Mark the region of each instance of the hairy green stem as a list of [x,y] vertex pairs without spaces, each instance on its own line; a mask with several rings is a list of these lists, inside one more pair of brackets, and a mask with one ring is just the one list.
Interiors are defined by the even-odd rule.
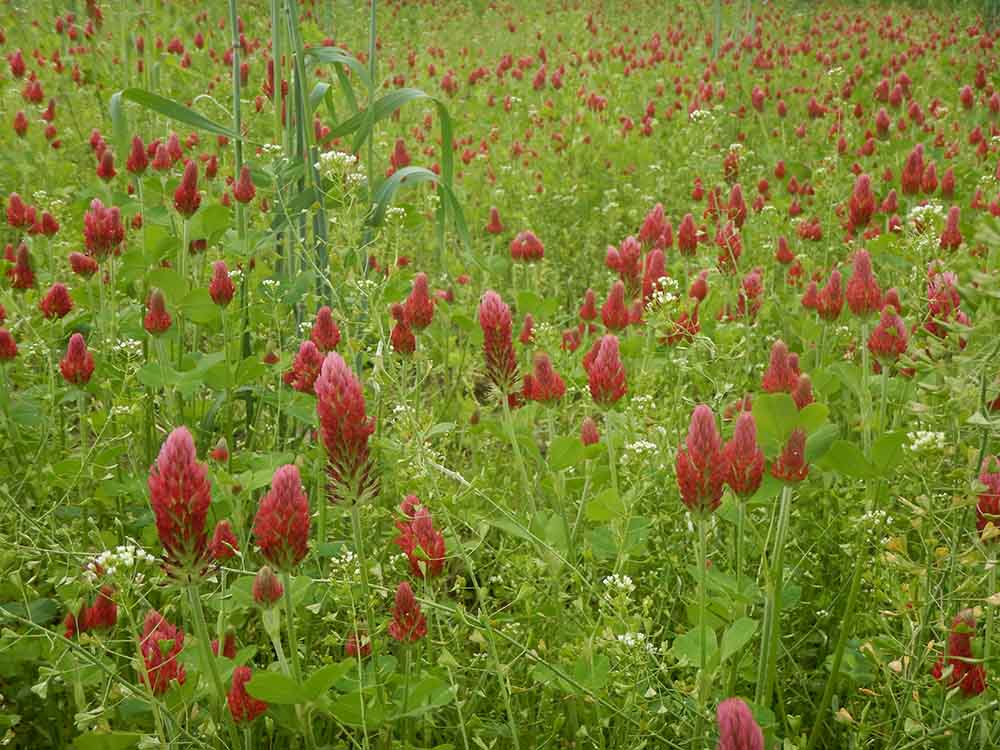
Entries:
[[763,706],[770,706],[776,670],[777,659],[780,642],[780,612],[783,587],[784,549],[789,524],[790,508],[793,490],[791,485],[786,483],[782,491],[778,513],[771,570],[768,579],[768,594],[765,606],[765,628],[762,635],[760,660],[758,666],[758,681],[755,702]]

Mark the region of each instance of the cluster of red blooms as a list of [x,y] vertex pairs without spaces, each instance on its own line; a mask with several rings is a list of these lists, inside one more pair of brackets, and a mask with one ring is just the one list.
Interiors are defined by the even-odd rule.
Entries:
[[39,235],[51,237],[57,233],[60,227],[58,221],[47,211],[41,211],[36,207],[25,203],[18,193],[12,191],[8,198],[6,210],[7,223],[12,229],[23,230],[30,235]]
[[562,378],[555,372],[548,354],[542,352],[538,352],[534,355],[532,372],[525,374],[523,378],[522,395],[526,400],[552,404],[562,398],[565,393],[565,384]]
[[[1000,459],[996,456],[989,456],[984,459],[979,476],[979,481],[987,488],[979,494],[976,508],[977,516],[977,530],[982,534],[991,523],[995,529],[1000,530]],[[988,541],[984,535],[984,541],[996,542],[1000,535],[990,535]]]
[[544,256],[544,246],[537,236],[529,230],[519,232],[510,244],[510,254],[513,261],[518,262],[531,263],[541,261]]
[[963,610],[953,618],[944,656],[936,662],[932,670],[933,677],[938,681],[945,680],[949,688],[959,687],[964,696],[975,696],[985,691],[987,685],[985,668],[983,664],[976,661],[972,648],[972,641],[976,632],[976,622],[974,614],[971,610]]
[[814,280],[810,282],[802,298],[801,303],[804,308],[814,310],[822,320],[832,321],[838,318],[844,306],[845,296],[842,286],[842,278],[839,270],[833,269],[822,289],[818,289],[818,282]]
[[85,245],[89,254],[97,259],[101,260],[111,253],[117,254],[125,236],[125,231],[122,222],[121,213],[119,207],[106,207],[100,200],[95,198],[91,203],[89,209],[84,216],[84,235]]
[[10,280],[12,289],[24,290],[32,288],[35,283],[35,276],[32,259],[27,245],[22,241],[17,248],[16,253],[9,243],[5,249],[5,259],[14,264],[7,271],[7,275]]
[[245,687],[252,677],[252,671],[250,667],[244,666],[237,666],[233,672],[230,690],[227,695],[227,702],[232,718],[237,724],[251,722],[267,710],[268,704],[261,700],[254,698],[248,694]]
[[110,585],[104,585],[99,590],[95,602],[91,605],[81,607],[78,616],[68,612],[64,620],[65,637],[70,639],[85,632],[110,629],[117,623],[117,605],[113,598],[115,591]]
[[808,376],[800,372],[798,355],[789,351],[783,340],[777,340],[772,346],[768,367],[763,376],[761,386],[762,390],[767,393],[774,393],[785,392],[791,395],[800,410],[814,401],[811,382]]
[[[955,325],[971,327],[971,319],[960,307],[957,276],[952,272],[940,271],[937,263],[931,263],[928,269],[927,293],[928,303],[927,317],[923,328],[937,338],[946,338],[950,327]],[[961,345],[964,346],[964,339],[960,339]]]
[[404,519],[395,522],[399,534],[393,542],[407,555],[412,575],[419,578],[438,577],[443,571],[445,556],[445,543],[443,535],[434,527],[431,515],[425,504],[416,495],[408,495],[399,507]]
[[178,658],[184,646],[185,633],[180,628],[171,624],[157,610],[151,610],[146,616],[138,646],[143,659],[142,671],[139,676],[156,697],[163,694],[170,688],[170,683],[175,681],[179,684],[184,684],[186,677],[186,671]]
[[[740,400],[739,411],[732,439],[723,445],[712,410],[703,403],[694,409],[684,445],[679,448],[675,461],[675,470],[682,501],[693,513],[706,513],[714,511],[720,503],[726,484],[740,499],[752,496],[760,486],[765,468],[765,457],[757,442],[756,423],[749,410],[749,397]],[[772,349],[770,365],[764,377],[764,391],[798,393],[800,398],[809,397],[799,408],[813,401],[807,376],[799,374],[795,355],[789,354],[783,342],[777,341]],[[809,466],[805,454],[806,433],[801,429],[795,429],[788,438],[781,452],[771,463],[770,472],[776,478],[789,483],[798,483],[807,477]]]
[[429,285],[427,275],[421,272],[414,277],[410,295],[401,303],[395,303],[390,308],[390,313],[395,323],[390,335],[390,341],[394,351],[403,355],[412,354],[416,348],[415,332],[420,332],[430,325],[433,320],[435,302],[429,292]]
[[300,392],[308,394],[314,394],[315,382],[319,375],[325,353],[334,350],[340,342],[341,334],[333,318],[331,309],[326,305],[319,309],[311,331],[310,339],[303,341],[291,366],[283,375],[283,382]]

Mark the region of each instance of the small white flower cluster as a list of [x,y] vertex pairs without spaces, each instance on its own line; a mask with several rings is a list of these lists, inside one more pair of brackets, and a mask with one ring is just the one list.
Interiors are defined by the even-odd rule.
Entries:
[[711,120],[713,116],[712,112],[705,110],[694,110],[689,114],[690,119],[694,122],[698,122]]
[[101,576],[113,576],[120,572],[126,577],[133,578],[138,584],[144,580],[144,575],[140,572],[132,573],[133,569],[142,565],[155,563],[155,558],[142,548],[132,544],[118,545],[114,550],[106,550],[102,552],[93,560],[86,565],[83,574],[84,579],[91,583],[96,583]]
[[944,432],[922,431],[907,432],[907,437],[910,441],[910,450],[916,452],[927,450],[944,450],[946,443],[946,436]]
[[115,348],[119,352],[125,354],[126,357],[134,357],[142,355],[142,342],[131,338],[126,338],[124,339],[119,339]]
[[352,172],[347,175],[346,179],[349,187],[355,187],[360,186],[366,183],[367,179],[366,175],[360,172]]
[[616,589],[627,594],[629,594],[635,591],[635,586],[631,577],[627,575],[612,574],[603,579],[603,584],[610,589]]
[[386,212],[386,219],[389,221],[401,221],[405,218],[406,210],[404,207],[396,206],[389,206]]
[[279,285],[279,281],[276,279],[269,278],[262,280],[261,284],[265,291],[271,293],[275,292]]
[[228,275],[231,280],[237,281],[241,281],[243,276],[243,270],[239,268],[234,268],[228,272]]
[[[270,156],[282,154],[283,152],[283,148],[281,144],[274,144],[268,143],[261,145],[261,150],[266,154]],[[319,168],[319,165],[316,167]]]
[[624,450],[628,453],[635,453],[637,457],[641,457],[644,454],[655,454],[659,447],[654,443],[644,440],[639,440],[632,443],[627,443]]
[[635,633],[626,633],[617,635],[616,640],[620,643],[631,649],[639,649],[644,651],[651,656],[657,654],[657,648],[649,641],[644,633],[640,632]]
[[857,524],[862,531],[870,536],[874,535],[878,528],[891,525],[894,519],[882,510],[873,510],[865,513],[859,518]]
[[[679,298],[673,291],[669,291],[667,288],[672,280],[667,277],[661,277],[657,282],[657,289],[652,293],[648,307],[655,309],[676,302]],[[677,284],[674,280],[674,288]]]
[[350,179],[351,175],[359,174],[359,166],[357,157],[351,154],[333,150],[320,154],[319,160],[314,166],[324,177],[331,178],[344,174]]

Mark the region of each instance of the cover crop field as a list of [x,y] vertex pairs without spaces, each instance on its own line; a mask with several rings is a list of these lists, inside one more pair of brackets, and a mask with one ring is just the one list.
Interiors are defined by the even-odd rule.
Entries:
[[1000,742],[1000,585],[1000,32],[977,4],[725,1],[441,0],[137,0],[10,2],[0,8],[0,745],[19,748],[162,749],[761,750],[995,748]]

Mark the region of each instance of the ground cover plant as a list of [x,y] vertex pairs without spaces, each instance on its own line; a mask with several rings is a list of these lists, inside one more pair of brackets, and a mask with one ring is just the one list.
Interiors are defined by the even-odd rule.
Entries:
[[0,539],[0,727],[6,747],[141,748],[988,748],[998,743],[996,543],[1000,537],[1000,94],[993,10],[984,7],[774,2],[384,2],[90,0],[70,3],[5,3],[0,11],[0,242]]

